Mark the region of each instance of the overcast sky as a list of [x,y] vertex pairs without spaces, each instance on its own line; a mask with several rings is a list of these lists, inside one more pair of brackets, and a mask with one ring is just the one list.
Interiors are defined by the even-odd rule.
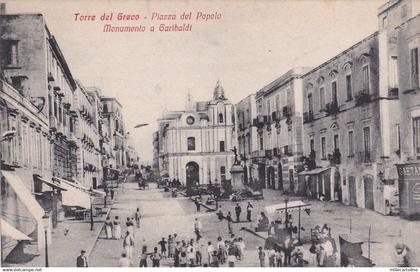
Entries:
[[[152,160],[152,134],[156,129],[156,121],[165,107],[169,110],[183,109],[188,90],[196,101],[210,100],[216,81],[220,80],[230,101],[236,103],[248,95],[257,91],[294,66],[316,66],[377,30],[377,9],[387,0],[351,1],[342,0],[272,1],[233,1],[229,2],[199,1],[78,1],[0,0],[7,3],[7,13],[41,13],[45,16],[49,29],[56,38],[75,78],[80,79],[85,86],[98,86],[106,95],[115,96],[122,103],[126,128],[133,136],[142,160]],[[220,20],[207,22],[191,20],[192,32],[102,33],[104,23],[98,19],[105,12],[114,12],[114,20],[110,23],[115,26],[134,25],[157,26],[161,23],[172,24],[172,21],[151,21],[150,16],[155,12],[180,15],[185,11],[197,12],[212,13],[217,12],[223,14]],[[149,19],[136,22],[118,22],[115,17],[120,11],[129,14],[138,14]],[[74,13],[98,16],[94,22],[74,21]],[[148,127],[133,129],[134,125],[145,122],[150,123]]]

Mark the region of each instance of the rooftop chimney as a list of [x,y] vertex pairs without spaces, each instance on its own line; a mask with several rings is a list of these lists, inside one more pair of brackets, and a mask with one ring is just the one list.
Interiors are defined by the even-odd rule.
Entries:
[[6,13],[6,3],[0,3],[0,15],[5,15]]

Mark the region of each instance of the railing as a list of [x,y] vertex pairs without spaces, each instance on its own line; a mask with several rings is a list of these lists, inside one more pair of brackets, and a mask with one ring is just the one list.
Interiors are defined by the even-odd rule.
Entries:
[[369,90],[361,90],[355,97],[356,105],[360,105],[368,103],[371,101],[371,95],[369,94]]
[[265,157],[265,150],[256,150],[258,151],[254,151],[251,153],[251,157],[256,158]]
[[326,106],[325,110],[327,114],[327,115],[331,115],[339,113],[339,107],[337,101],[332,101],[334,102],[328,103],[327,102]]
[[271,116],[273,121],[277,121],[276,122],[280,121],[281,117],[281,112],[279,111],[274,111]]
[[373,162],[373,157],[371,151],[362,151],[357,153],[358,157],[358,160],[363,163],[369,163]]
[[268,149],[266,150],[265,151],[265,157],[270,158],[271,158],[273,153],[272,149]]
[[290,106],[284,106],[283,109],[283,115],[286,117],[290,117],[292,114],[292,110]]
[[314,115],[312,111],[308,111],[310,112],[304,112],[303,117],[303,122],[305,123],[309,123],[313,121],[314,121]]

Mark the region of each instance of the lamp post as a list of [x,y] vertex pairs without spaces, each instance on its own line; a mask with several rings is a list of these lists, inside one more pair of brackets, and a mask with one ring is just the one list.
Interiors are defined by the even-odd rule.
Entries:
[[94,226],[93,217],[93,196],[92,198],[93,191],[92,186],[89,190],[90,196],[89,194],[90,198],[90,230],[93,231],[93,224]]
[[45,267],[49,267],[48,250],[48,235],[49,221],[50,223],[49,216],[46,213],[42,218],[42,220],[44,229],[44,233],[45,249]]

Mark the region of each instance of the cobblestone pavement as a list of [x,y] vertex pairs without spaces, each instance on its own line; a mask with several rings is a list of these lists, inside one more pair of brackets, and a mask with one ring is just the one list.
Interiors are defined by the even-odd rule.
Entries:
[[[204,257],[207,241],[216,242],[217,237],[221,236],[225,239],[229,238],[226,221],[220,223],[215,214],[207,212],[202,208],[200,213],[196,212],[194,203],[186,197],[171,198],[169,194],[151,186],[150,190],[139,190],[136,183],[127,183],[120,193],[111,211],[112,216],[119,215],[124,225],[126,216],[132,216],[136,208],[140,208],[143,214],[143,218],[140,229],[135,229],[135,252],[134,265],[138,266],[138,254],[145,238],[149,250],[153,248],[162,237],[167,238],[168,234],[177,233],[181,240],[194,238],[193,225],[194,218],[198,217],[202,221],[204,234],[200,242],[204,245],[203,250]],[[332,235],[336,240],[338,246],[338,234],[350,233],[350,220],[352,233],[361,237],[367,242],[363,245],[364,256],[368,256],[368,230],[371,225],[371,241],[376,242],[370,244],[370,257],[377,266],[394,266],[393,259],[393,247],[397,241],[401,241],[415,252],[419,252],[420,245],[415,237],[420,237],[420,222],[407,221],[394,216],[384,216],[369,210],[346,206],[336,203],[311,200],[304,200],[312,204],[310,216],[302,211],[302,227],[306,229],[301,233],[304,244],[305,259],[309,261],[309,265],[314,265],[314,256],[309,251],[310,229],[317,225],[328,224],[332,229]],[[90,257],[91,266],[117,266],[120,255],[123,251],[122,240],[108,240],[101,237],[96,244]],[[236,266],[258,266],[257,247],[263,245],[263,240],[240,230],[241,227],[255,227],[255,221],[250,223],[233,223],[234,234],[238,237],[243,237],[246,243],[245,260],[237,262]],[[253,201],[254,206],[253,221],[266,205],[281,203],[286,198],[277,191],[267,190],[264,193],[264,200]],[[234,214],[234,202],[221,202],[222,208],[225,212],[229,210]],[[241,202],[242,210],[245,210],[246,202]],[[289,197],[290,200],[299,199],[295,197]],[[297,224],[297,215],[293,220]],[[245,217],[244,211],[241,217]]]

